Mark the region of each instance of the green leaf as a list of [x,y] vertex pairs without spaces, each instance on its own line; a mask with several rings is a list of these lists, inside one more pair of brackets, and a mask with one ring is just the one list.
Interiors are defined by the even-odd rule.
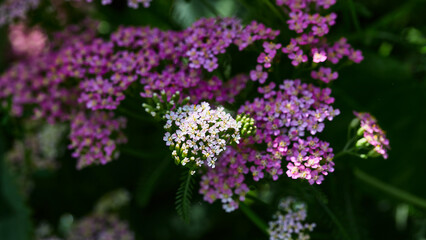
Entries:
[[181,184],[177,192],[176,197],[176,210],[179,216],[181,216],[183,220],[189,223],[189,213],[191,206],[191,201],[193,193],[194,178],[192,176],[189,171],[185,171],[181,179]]

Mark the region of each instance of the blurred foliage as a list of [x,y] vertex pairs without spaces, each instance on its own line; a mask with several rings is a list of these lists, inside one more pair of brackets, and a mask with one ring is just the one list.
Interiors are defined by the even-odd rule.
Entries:
[[[353,46],[362,50],[366,59],[360,64],[347,66],[339,70],[339,79],[331,84],[336,101],[335,105],[343,113],[329,124],[321,137],[330,142],[336,152],[343,148],[346,140],[346,129],[352,118],[352,110],[371,112],[386,131],[392,148],[388,160],[376,159],[363,160],[350,156],[336,159],[336,171],[327,178],[321,186],[315,187],[283,177],[279,181],[251,188],[251,194],[260,198],[249,198],[246,204],[266,222],[270,219],[280,198],[289,195],[297,196],[308,203],[309,222],[318,223],[311,239],[374,239],[417,240],[426,239],[426,209],[409,203],[365,183],[354,175],[354,169],[360,169],[384,183],[426,200],[426,106],[426,13],[426,0],[340,0],[332,9],[339,17],[328,38],[332,40],[345,35]],[[18,120],[2,120],[0,146],[0,240],[32,239],[32,226],[45,221],[57,229],[62,215],[69,212],[77,219],[94,210],[97,201],[105,194],[119,188],[124,188],[131,195],[129,205],[120,211],[121,216],[128,221],[139,239],[265,239],[263,233],[240,211],[225,214],[219,203],[207,204],[197,192],[193,196],[190,212],[191,220],[188,224],[177,215],[174,204],[176,191],[179,187],[180,170],[168,157],[169,153],[162,140],[162,127],[152,121],[140,106],[141,98],[132,98],[123,103],[129,111],[140,111],[143,118],[129,117],[127,132],[129,143],[122,151],[120,159],[104,166],[89,167],[80,171],[75,168],[76,163],[68,151],[60,157],[61,169],[49,174],[40,172],[33,175],[35,188],[27,200],[20,196],[12,174],[4,167],[1,156],[10,146],[14,138],[21,137]],[[251,1],[247,0],[153,0],[151,8],[134,10],[126,7],[124,1],[116,1],[110,6],[102,6],[97,2],[88,14],[102,22],[99,28],[101,34],[107,35],[121,25],[148,25],[165,29],[183,29],[200,17],[223,16],[238,16],[245,22],[257,20],[275,29],[285,29],[283,17],[270,0]],[[47,29],[59,29],[63,27],[52,18],[51,10],[46,2],[42,9],[32,12],[31,20]],[[10,64],[11,58],[7,50],[7,29],[3,26],[0,30],[0,72]],[[248,65],[236,50],[230,53],[235,72],[254,67]],[[281,69],[273,76],[280,79],[301,75],[288,69]],[[285,43],[291,33],[283,31],[280,40]],[[194,192],[199,191],[196,183]],[[76,13],[75,19],[82,17]],[[247,91],[254,86],[249,85]]]

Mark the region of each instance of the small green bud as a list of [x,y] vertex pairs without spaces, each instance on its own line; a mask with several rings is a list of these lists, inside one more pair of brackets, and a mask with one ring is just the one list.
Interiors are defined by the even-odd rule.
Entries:
[[360,136],[362,136],[365,130],[363,128],[359,128],[357,131],[357,135]]
[[368,142],[367,139],[363,138],[362,138],[358,140],[355,145],[357,148],[362,148],[368,146]]
[[350,129],[358,127],[360,122],[358,118],[354,118],[354,120],[353,118],[349,125],[349,128],[352,128]]
[[373,149],[369,151],[367,155],[369,157],[375,158],[380,156],[382,154],[380,154]]

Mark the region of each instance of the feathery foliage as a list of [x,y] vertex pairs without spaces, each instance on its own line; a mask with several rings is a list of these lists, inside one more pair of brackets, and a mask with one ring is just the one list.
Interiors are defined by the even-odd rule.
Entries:
[[179,188],[176,194],[176,200],[175,204],[176,206],[176,210],[178,214],[185,222],[189,223],[190,219],[189,218],[189,213],[191,205],[191,201],[193,194],[194,182],[195,184],[194,178],[190,173],[190,171],[184,171],[181,178],[181,183]]

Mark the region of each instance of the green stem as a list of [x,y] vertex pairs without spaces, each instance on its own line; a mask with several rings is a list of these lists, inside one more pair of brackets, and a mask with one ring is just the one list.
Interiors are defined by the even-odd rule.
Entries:
[[336,159],[341,157],[345,155],[352,155],[358,157],[360,156],[352,151],[356,148],[352,148],[348,150],[343,150],[335,155],[334,158]]
[[359,169],[355,169],[354,174],[357,178],[370,185],[371,186],[376,188],[396,198],[401,200],[419,207],[424,208],[426,209],[426,200],[394,187],[379,180],[362,171]]
[[284,23],[286,23],[286,20],[278,10],[270,1],[271,0],[264,0],[265,4],[273,11],[275,15],[277,15],[280,20]]
[[221,15],[216,9],[210,2],[211,1],[202,0],[201,1],[205,6],[212,14],[216,16],[216,17]]
[[341,233],[343,235],[345,239],[351,239],[343,226],[339,220],[334,214],[323,202],[318,199],[317,200],[317,201],[324,210],[326,212],[337,227]]
[[[337,217],[327,206],[323,201],[323,200],[318,197],[319,193],[319,189],[318,191],[314,186],[310,186],[311,191],[315,197],[315,199],[318,203],[323,209],[333,222],[341,233],[345,240],[346,239],[351,239],[349,235],[346,231],[344,227],[341,223],[341,222]],[[302,193],[306,196],[309,196],[306,191],[302,187],[301,189]]]
[[361,30],[360,24],[357,16],[356,10],[354,5],[353,0],[348,0],[348,2],[350,9],[353,22],[355,26],[355,28],[357,31],[358,32],[362,31]]
[[241,202],[240,201],[239,206],[242,211],[257,227],[264,233],[268,236],[269,236],[268,227],[266,223],[258,216],[257,217],[256,213],[251,210],[245,203]]
[[166,154],[166,157],[162,159],[158,166],[151,174],[147,179],[143,179],[143,186],[144,186],[140,192],[137,196],[137,198],[140,203],[141,207],[146,207],[148,204],[151,197],[153,191],[155,187],[158,183],[161,178],[161,177],[166,171],[168,165],[172,162],[170,158],[170,155]]
[[[157,123],[154,118],[151,117],[147,118],[137,114],[132,111],[122,107],[120,107],[116,110],[126,116],[131,117],[144,122],[147,123]],[[141,110],[142,111],[143,111],[142,107]]]

